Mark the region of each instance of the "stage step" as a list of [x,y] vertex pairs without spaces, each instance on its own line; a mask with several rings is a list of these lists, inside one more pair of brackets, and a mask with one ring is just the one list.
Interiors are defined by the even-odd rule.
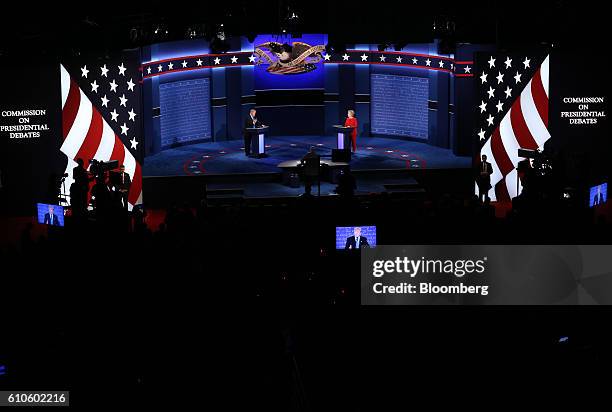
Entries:
[[206,197],[209,199],[233,198],[244,197],[244,188],[224,188],[214,189],[207,187],[206,190]]

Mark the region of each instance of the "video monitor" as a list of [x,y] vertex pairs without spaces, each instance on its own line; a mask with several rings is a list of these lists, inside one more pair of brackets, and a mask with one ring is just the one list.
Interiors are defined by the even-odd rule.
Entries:
[[376,247],[377,241],[376,230],[376,226],[349,226],[345,227],[336,227],[336,250],[351,250]]
[[64,209],[62,206],[42,203],[37,203],[37,213],[38,223],[53,226],[64,227]]
[[604,183],[597,185],[590,188],[589,199],[589,207],[593,207],[607,202],[607,183]]

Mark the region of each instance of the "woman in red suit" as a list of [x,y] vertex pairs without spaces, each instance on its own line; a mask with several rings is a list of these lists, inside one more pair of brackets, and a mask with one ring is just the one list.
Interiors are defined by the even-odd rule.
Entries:
[[355,116],[355,111],[353,110],[348,110],[347,117],[344,124],[345,127],[354,127],[351,133],[352,149],[352,153],[356,152],[356,142],[358,122]]

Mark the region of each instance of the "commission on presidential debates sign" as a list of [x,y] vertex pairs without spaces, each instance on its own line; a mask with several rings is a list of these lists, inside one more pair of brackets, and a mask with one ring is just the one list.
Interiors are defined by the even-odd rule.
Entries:
[[408,246],[379,246],[374,249],[361,250],[361,305],[557,305],[579,305],[612,304],[612,262],[609,258],[610,245],[412,245]]

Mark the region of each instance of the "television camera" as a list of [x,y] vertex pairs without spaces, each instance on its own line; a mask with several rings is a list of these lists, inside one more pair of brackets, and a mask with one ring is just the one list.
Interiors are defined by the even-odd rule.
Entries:
[[95,159],[90,159],[90,163],[89,172],[97,179],[102,179],[105,173],[113,170],[118,168],[119,164],[118,160],[104,161],[99,161]]

